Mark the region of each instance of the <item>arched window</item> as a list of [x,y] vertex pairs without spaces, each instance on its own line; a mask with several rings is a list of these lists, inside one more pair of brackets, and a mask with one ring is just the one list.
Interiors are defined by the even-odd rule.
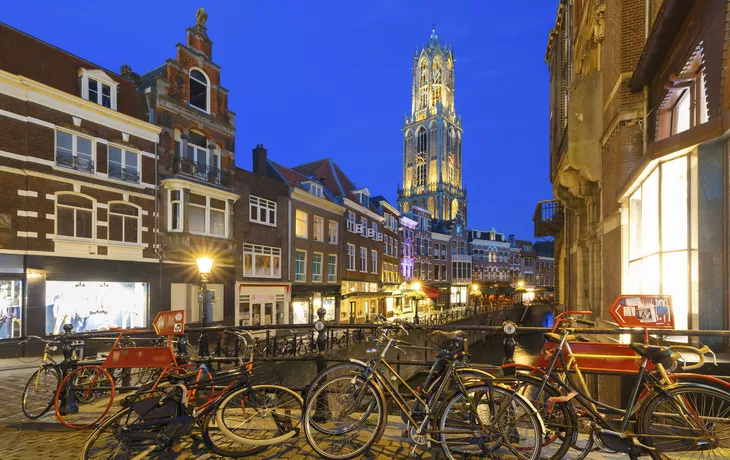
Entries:
[[94,200],[83,195],[64,193],[56,195],[56,235],[68,237],[94,239]]
[[447,131],[447,135],[446,150],[448,153],[452,153],[453,137],[453,129],[448,129]]
[[190,70],[189,101],[190,105],[205,112],[209,112],[210,88],[209,78],[199,69],[194,68]]
[[128,243],[140,243],[140,212],[138,208],[130,204],[117,202],[109,204],[109,219],[108,223],[109,233],[109,240]]
[[402,207],[403,212],[409,212],[410,208],[410,203],[408,202],[403,202]]
[[427,84],[428,68],[427,60],[423,59],[420,64],[420,69],[419,73],[420,79],[420,86],[424,86]]
[[417,153],[419,154],[423,153],[424,155],[427,151],[427,137],[426,128],[420,127],[417,134]]
[[417,132],[416,143],[415,176],[415,186],[421,186],[425,185],[426,179],[427,144],[427,133],[425,128],[420,127]]
[[432,67],[432,74],[431,101],[431,107],[437,107],[441,99],[442,68],[441,61],[439,60],[434,60]]
[[430,213],[431,217],[436,217],[435,214],[435,206],[434,197],[432,196],[428,198],[428,209]]
[[453,199],[451,205],[451,218],[456,218],[457,214],[459,210],[459,205],[457,200],[455,199]]

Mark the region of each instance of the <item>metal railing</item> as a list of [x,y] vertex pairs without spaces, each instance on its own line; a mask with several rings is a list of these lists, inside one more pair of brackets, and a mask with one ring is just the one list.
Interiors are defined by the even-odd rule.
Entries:
[[534,233],[536,237],[543,236],[554,236],[558,234],[563,227],[564,219],[565,218],[563,205],[557,200],[538,201],[533,217],[534,229]]
[[59,166],[80,171],[94,173],[94,164],[93,160],[76,156],[68,152],[56,151],[56,164]]
[[173,168],[175,173],[187,175],[196,179],[207,183],[224,187],[231,187],[231,172],[210,166],[204,163],[200,163],[193,160],[179,157],[174,157]]
[[122,168],[121,166],[110,164],[109,166],[108,175],[109,177],[119,179],[126,182],[135,183],[139,183],[139,173],[137,169]]

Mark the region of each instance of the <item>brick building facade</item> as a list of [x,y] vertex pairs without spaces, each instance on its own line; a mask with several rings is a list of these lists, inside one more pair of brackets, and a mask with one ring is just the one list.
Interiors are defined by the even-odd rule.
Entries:
[[592,0],[580,2],[559,1],[555,27],[549,36],[546,58],[551,74],[550,176],[555,196],[563,207],[550,218],[536,211],[536,229],[559,217],[564,224],[555,231],[555,257],[559,302],[570,308],[591,309],[597,316],[608,317],[607,308],[620,293],[672,294],[676,328],[727,329],[729,317],[727,262],[728,201],[727,146],[724,124],[730,98],[725,73],[727,53],[723,45],[728,27],[728,1],[707,2],[616,0]]

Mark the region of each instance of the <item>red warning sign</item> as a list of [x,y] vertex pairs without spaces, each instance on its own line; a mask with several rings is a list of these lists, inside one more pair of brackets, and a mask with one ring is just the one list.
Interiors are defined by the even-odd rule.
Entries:
[[671,305],[671,296],[667,295],[619,295],[613,303],[609,311],[620,327],[637,328],[674,329],[674,320]]

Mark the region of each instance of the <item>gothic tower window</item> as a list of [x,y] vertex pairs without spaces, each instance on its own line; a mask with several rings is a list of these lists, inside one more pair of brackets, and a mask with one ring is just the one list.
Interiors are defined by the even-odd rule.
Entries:
[[425,185],[426,179],[427,143],[427,133],[425,127],[420,127],[417,132],[416,139],[417,148],[415,162],[415,186],[421,186]]
[[190,70],[189,101],[190,105],[205,112],[209,112],[210,90],[210,84],[207,76],[199,69],[194,68]]
[[428,64],[425,59],[421,61],[419,73],[420,77],[419,102],[419,109],[427,108],[428,90]]
[[442,66],[440,60],[435,60],[433,64],[432,73],[431,105],[434,109],[437,107],[441,99],[442,72]]

